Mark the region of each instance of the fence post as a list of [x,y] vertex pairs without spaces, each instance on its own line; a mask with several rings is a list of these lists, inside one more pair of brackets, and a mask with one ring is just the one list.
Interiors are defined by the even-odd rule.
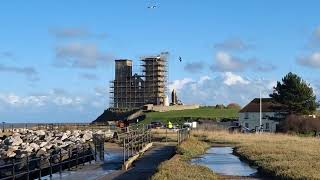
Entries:
[[49,159],[50,169],[50,177],[52,177],[52,156],[51,154]]
[[123,164],[125,164],[125,155],[126,157],[125,148],[126,148],[125,145],[126,147],[125,138],[124,136],[123,141]]
[[71,151],[69,147],[68,152],[68,160],[69,158],[68,165],[68,171],[70,171],[71,155]]
[[60,155],[59,160],[59,172],[61,175],[62,171],[62,151],[60,148],[59,155]]
[[14,180],[15,178],[15,161],[16,160],[12,159],[12,176]]
[[76,168],[78,168],[78,160],[79,152],[79,148],[77,146],[76,153]]
[[41,175],[42,167],[41,169],[42,156],[40,156],[39,161],[39,180],[41,180],[41,179],[42,173]]
[[29,155],[27,155],[27,180],[29,180],[29,172],[30,174],[29,169]]

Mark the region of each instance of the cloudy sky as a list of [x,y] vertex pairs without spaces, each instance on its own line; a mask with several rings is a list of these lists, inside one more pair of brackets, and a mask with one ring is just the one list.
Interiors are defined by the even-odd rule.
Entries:
[[[205,0],[201,1],[167,0],[122,0],[112,1],[94,0],[90,1],[68,0],[47,1],[35,0],[24,1],[12,0],[1,2],[0,11],[0,121],[11,122],[91,122],[109,106],[109,81],[114,78],[114,59],[125,58],[134,60],[134,70],[139,71],[139,57],[147,55],[156,55],[163,51],[169,51],[169,73],[170,89],[176,88],[179,97],[183,102],[210,105],[235,102],[244,105],[253,98],[259,96],[259,89],[267,97],[275,83],[290,71],[297,73],[313,87],[318,97],[320,97],[320,18],[320,1],[279,1],[275,0],[257,1],[250,0],[236,1],[231,0],[217,1]],[[150,10],[146,7],[154,5],[158,7]],[[179,55],[183,61],[179,62]]]

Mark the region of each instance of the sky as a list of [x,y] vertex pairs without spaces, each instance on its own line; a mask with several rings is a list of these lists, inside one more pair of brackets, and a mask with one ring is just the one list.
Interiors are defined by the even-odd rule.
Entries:
[[[276,83],[288,72],[295,72],[312,86],[316,95],[320,98],[320,20],[319,1],[313,0],[304,1],[250,0],[235,1],[227,0],[187,0],[116,0],[112,1],[94,0],[60,0],[52,1],[30,0],[25,1],[11,0],[3,0],[0,6],[0,121],[25,123],[38,122],[91,122],[109,106],[109,83],[114,77],[114,60],[124,58],[133,60],[135,72],[139,73],[139,58],[148,55],[157,55],[163,52],[169,52],[169,90],[177,89],[179,99],[186,104],[195,104],[208,105],[237,103],[243,106],[259,95],[261,89],[263,97],[268,97]],[[147,8],[154,5],[157,8]],[[182,62],[178,61],[181,55]]]

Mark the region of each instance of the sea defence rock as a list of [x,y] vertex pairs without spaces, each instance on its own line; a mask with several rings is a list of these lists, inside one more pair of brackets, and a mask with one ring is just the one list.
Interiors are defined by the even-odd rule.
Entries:
[[[37,168],[41,165],[41,168],[46,168],[52,163],[59,163],[60,161],[64,161],[70,158],[74,158],[78,156],[78,152],[80,155],[90,153],[94,150],[90,148],[89,144],[93,141],[94,135],[98,133],[104,136],[109,136],[110,132],[100,131],[99,132],[90,130],[80,131],[82,130],[68,130],[64,132],[56,130],[34,130],[24,129],[22,130],[16,130],[11,136],[0,139],[0,166],[8,164],[10,165],[14,162],[18,163],[15,167],[17,171],[20,170],[25,169],[28,164],[30,168]],[[0,178],[2,178],[11,175],[11,169],[0,169]],[[38,159],[27,164],[28,159]]]
[[76,148],[78,145],[82,145],[87,143],[93,141],[93,135],[96,134],[102,135],[106,138],[112,138],[114,132],[109,131],[105,131],[99,130],[100,131],[84,130],[86,131],[77,130],[61,132],[56,130],[51,131],[41,130],[35,130],[24,129],[20,130],[17,130],[13,135],[0,140],[0,160],[7,161],[13,158],[22,158],[26,156],[34,156],[38,157],[43,156],[48,156],[53,154],[53,152],[58,152],[59,150],[66,151],[70,149]]

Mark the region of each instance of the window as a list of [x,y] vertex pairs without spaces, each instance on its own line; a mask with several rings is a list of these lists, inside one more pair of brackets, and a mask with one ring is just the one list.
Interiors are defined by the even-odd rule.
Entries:
[[269,123],[266,123],[265,125],[265,129],[268,130],[269,130]]
[[247,123],[245,123],[245,127],[248,128],[249,128],[249,124]]
[[248,119],[249,117],[249,113],[246,112],[245,115],[245,119]]

